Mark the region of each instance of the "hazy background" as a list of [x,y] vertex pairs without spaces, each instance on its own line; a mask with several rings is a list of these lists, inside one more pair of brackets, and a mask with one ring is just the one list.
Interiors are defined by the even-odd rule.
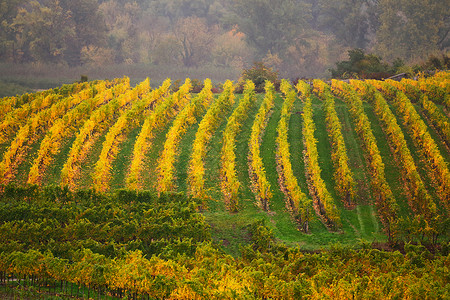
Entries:
[[217,81],[222,81],[226,78],[237,79],[242,69],[249,66],[255,61],[261,61],[280,72],[280,76],[285,78],[320,77],[330,76],[328,69],[332,68],[336,61],[346,59],[348,50],[358,48],[377,55],[391,63],[400,58],[404,63],[411,64],[420,63],[431,55],[444,55],[449,51],[450,12],[450,0],[251,0],[136,0],[43,0],[37,1],[15,0],[0,0],[0,77],[3,81],[18,82],[23,78],[35,77],[34,85],[45,88],[47,77],[58,78],[62,82],[79,78],[80,74],[89,75],[88,79],[127,76],[137,80],[148,76],[160,80],[166,77],[181,78],[188,76],[200,79],[210,77]]

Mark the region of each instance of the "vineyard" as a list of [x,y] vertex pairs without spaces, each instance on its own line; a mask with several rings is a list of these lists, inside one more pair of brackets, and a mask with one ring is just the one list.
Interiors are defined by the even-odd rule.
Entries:
[[[323,291],[333,298],[342,286],[327,287],[327,279],[309,286],[288,285],[295,276],[291,273],[279,276],[286,286],[275,280],[256,291],[257,283],[227,256],[222,257],[207,242],[217,243],[227,254],[247,253],[247,260],[257,259],[256,250],[277,252],[269,259],[278,260],[280,253],[301,265],[302,253],[276,247],[274,240],[305,250],[314,250],[334,244],[352,245],[360,241],[395,244],[410,242],[435,245],[449,242],[450,185],[450,72],[439,72],[431,77],[398,81],[299,81],[294,84],[282,79],[279,87],[267,81],[263,93],[257,93],[253,81],[245,82],[239,94],[233,82],[227,81],[217,89],[207,78],[199,89],[188,79],[180,86],[174,86],[169,78],[157,87],[148,79],[132,87],[128,78],[71,84],[53,90],[0,99],[0,282],[4,283],[10,274],[41,286],[48,279],[66,294],[80,292],[80,286],[99,297],[107,292],[114,297],[149,295],[156,298],[234,297],[223,288],[229,286],[240,298],[248,293],[256,298],[271,297],[270,291],[278,290],[280,298],[290,298],[296,291],[318,296]],[[209,263],[217,276],[218,256],[229,267],[216,278],[202,278],[200,265]],[[215,294],[200,288],[206,282],[214,282]],[[385,257],[393,264],[400,263],[395,255]],[[358,254],[346,252],[352,264]],[[404,273],[405,284],[416,280]],[[388,293],[379,287],[378,296]],[[319,274],[311,269],[307,276]],[[264,235],[262,229],[274,233]],[[252,243],[253,248],[241,248]]]

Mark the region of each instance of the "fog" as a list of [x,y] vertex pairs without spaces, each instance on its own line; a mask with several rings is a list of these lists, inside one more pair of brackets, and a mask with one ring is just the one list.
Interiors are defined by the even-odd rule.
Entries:
[[3,0],[0,6],[0,63],[54,65],[75,68],[83,67],[100,68],[121,65],[155,68],[169,76],[176,70],[211,70],[220,74],[222,69],[231,74],[238,74],[257,60],[278,71],[283,78],[323,77],[330,76],[329,69],[334,67],[336,62],[347,59],[349,49],[360,49],[366,53],[371,53],[389,63],[400,60],[407,65],[420,64],[431,55],[438,56],[446,55],[449,49],[450,20],[449,15],[450,0],[249,0],[228,0],[224,1],[208,0],[139,0],[135,1],[119,0],[43,0],[39,1]]

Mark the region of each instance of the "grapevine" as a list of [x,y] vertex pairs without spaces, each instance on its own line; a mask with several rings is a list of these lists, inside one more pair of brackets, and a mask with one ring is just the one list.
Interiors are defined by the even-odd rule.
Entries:
[[332,91],[337,95],[343,98],[349,108],[357,132],[362,142],[369,168],[369,172],[371,176],[371,183],[373,192],[375,196],[375,202],[381,220],[390,240],[393,236],[393,224],[396,219],[399,209],[390,187],[385,177],[385,168],[374,136],[371,128],[369,119],[364,111],[362,100],[351,86],[342,81],[332,80]]
[[299,225],[300,231],[309,232],[310,212],[311,202],[301,190],[299,186],[296,178],[293,173],[288,140],[288,126],[292,108],[297,97],[296,92],[288,82],[283,79],[280,88],[285,97],[281,113],[281,117],[277,127],[277,136],[276,140],[277,146],[276,155],[278,176],[281,190],[283,191],[287,208],[292,214]]
[[238,106],[234,111],[228,120],[228,122],[223,134],[223,144],[221,152],[221,187],[228,209],[233,212],[237,212],[239,205],[239,193],[240,183],[237,177],[236,170],[236,155],[235,151],[236,137],[242,126],[242,122],[247,118],[249,109],[255,104],[255,91],[254,93],[255,86],[252,81],[248,80],[244,87],[244,96],[240,101]]
[[217,128],[220,124],[225,114],[234,102],[234,87],[232,81],[226,81],[223,86],[223,92],[215,102],[209,108],[199,125],[192,147],[192,151],[188,169],[188,176],[189,194],[196,198],[204,199],[206,196],[204,185],[204,177],[205,173],[204,160],[207,144]]
[[177,148],[180,141],[189,126],[197,122],[197,117],[208,107],[214,96],[211,90],[212,84],[210,80],[206,79],[204,82],[204,87],[200,93],[193,99],[191,103],[187,104],[181,112],[177,116],[172,126],[166,136],[166,140],[164,144],[164,149],[158,160],[158,169],[157,167],[158,178],[157,189],[159,193],[164,192],[172,191],[176,190],[175,179],[175,164]]
[[314,136],[315,126],[313,119],[312,100],[308,95],[310,94],[310,86],[301,80],[297,85],[297,90],[301,93],[305,103],[303,111],[303,141],[305,149],[304,152],[304,158],[309,191],[313,199],[313,206],[317,214],[328,228],[335,230],[341,226],[340,216],[336,207],[335,201],[328,190],[321,176],[321,170],[319,164],[319,158],[316,144],[318,143]]
[[109,126],[116,116],[116,115],[122,111],[133,101],[147,94],[150,89],[149,81],[145,80],[134,88],[119,96],[113,99],[93,112],[90,117],[83,125],[79,132],[77,134],[70,151],[69,156],[64,165],[61,172],[61,186],[68,186],[72,189],[77,187],[77,180],[79,177],[81,170],[81,164],[99,135]]
[[266,211],[269,211],[269,202],[272,196],[270,184],[267,179],[266,174],[260,152],[260,147],[265,128],[273,108],[275,95],[273,82],[266,81],[265,88],[265,96],[253,123],[251,133],[249,144],[249,153],[248,157],[249,165],[249,174],[251,182],[251,188],[257,200],[256,204]]
[[[392,152],[397,161],[400,163],[402,172],[406,179],[405,184],[409,193],[408,201],[411,208],[416,214],[423,214],[429,221],[436,212],[436,206],[428,192],[418,172],[412,156],[407,146],[406,141],[393,113],[391,111],[386,101],[379,92],[375,90],[372,86],[366,86],[367,93],[371,95],[367,98],[370,98],[376,114],[381,123],[390,144]],[[356,84],[353,80],[351,83]]]
[[142,189],[142,184],[140,178],[141,174],[142,174],[145,161],[145,156],[152,144],[156,131],[166,125],[190,100],[190,91],[192,87],[190,79],[186,79],[184,84],[179,89],[176,93],[168,96],[164,95],[166,94],[170,84],[170,80],[166,80],[159,92],[159,96],[160,100],[150,115],[146,118],[134,145],[132,160],[126,182],[127,188],[135,190]]
[[386,83],[382,83],[374,81],[370,81],[370,84],[380,87],[383,92],[392,102],[397,112],[411,136],[415,144],[420,150],[419,152],[430,166],[427,170],[432,183],[436,189],[436,192],[439,196],[440,200],[448,212],[450,209],[450,171],[435,142],[429,133],[427,127],[414,107],[411,102],[404,93],[398,90]]
[[40,183],[46,168],[53,161],[53,157],[59,152],[64,140],[73,135],[76,129],[78,129],[86,120],[93,110],[111,100],[114,94],[117,96],[129,89],[129,82],[128,78],[124,78],[122,83],[119,83],[108,90],[107,85],[97,85],[96,88],[97,94],[93,97],[85,101],[67,113],[64,117],[57,120],[49,130],[40,145],[37,156],[32,163],[28,177],[28,183],[32,184],[36,184]]
[[49,128],[60,118],[67,112],[92,96],[92,93],[90,89],[82,89],[79,93],[73,94],[60,100],[47,108],[38,112],[28,119],[25,125],[21,126],[12,142],[4,154],[1,162],[0,163],[0,183],[5,184],[9,183],[14,178],[18,165],[23,161],[27,151],[27,146],[32,144],[34,142]]
[[347,153],[347,151],[342,134],[342,128],[335,109],[335,105],[333,97],[331,93],[330,87],[320,80],[313,80],[314,89],[324,101],[324,107],[326,114],[326,123],[328,134],[329,134],[332,151],[331,155],[334,167],[334,177],[336,189],[347,208],[350,208],[354,206],[355,188],[355,183],[353,174],[349,166],[349,159]]

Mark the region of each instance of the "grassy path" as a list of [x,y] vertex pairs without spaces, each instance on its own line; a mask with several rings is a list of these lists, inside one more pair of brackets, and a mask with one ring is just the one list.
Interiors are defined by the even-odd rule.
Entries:
[[29,172],[35,157],[36,157],[42,141],[45,135],[41,135],[35,142],[30,145],[24,147],[28,147],[23,161],[18,165],[17,170],[16,177],[13,182],[20,184],[21,185],[26,185],[28,178],[28,174]]
[[242,126],[241,131],[236,137],[236,166],[237,174],[238,178],[241,183],[241,208],[243,211],[251,209],[256,209],[255,204],[254,196],[250,189],[250,184],[251,186],[248,170],[248,163],[249,141],[251,133],[251,128],[255,117],[261,104],[263,99],[263,95],[256,95],[257,99],[251,110],[249,111],[247,119],[243,122]]
[[349,164],[355,180],[357,192],[355,197],[356,205],[356,213],[358,218],[360,237],[372,239],[372,234],[379,234],[380,225],[376,218],[376,213],[373,204],[373,196],[370,187],[369,179],[367,175],[367,168],[362,147],[357,139],[357,134],[355,130],[354,125],[351,121],[351,117],[349,112],[346,108],[346,104],[342,101],[336,98],[336,111],[341,122],[342,132],[347,149],[349,160]]
[[78,177],[76,181],[78,188],[84,189],[88,189],[92,187],[93,180],[91,176],[94,172],[95,168],[95,165],[98,160],[101,153],[102,147],[106,137],[107,130],[105,130],[100,137],[96,139],[95,143],[93,144],[85,158],[81,163],[83,167],[80,169],[81,173],[79,177]]
[[43,178],[43,185],[47,185],[51,184],[60,185],[61,171],[69,155],[71,147],[77,136],[73,135],[72,137],[62,144],[61,151],[56,155],[55,155],[53,163],[49,166]]
[[206,112],[205,110],[204,114],[199,116],[196,123],[191,126],[187,129],[185,134],[182,138],[179,144],[179,155],[177,161],[175,162],[176,174],[176,183],[178,187],[178,191],[186,193],[187,191],[187,170],[192,150],[192,145],[201,120]]
[[303,159],[303,152],[304,148],[303,143],[302,124],[303,122],[302,117],[302,113],[304,104],[302,103],[301,99],[297,98],[295,102],[292,110],[292,114],[290,118],[288,136],[288,141],[290,145],[291,161],[294,174],[302,191],[306,195],[310,198],[308,194],[308,188],[306,180],[305,171],[305,165]]
[[115,160],[113,161],[112,166],[113,171],[111,175],[113,175],[109,183],[111,190],[125,188],[125,180],[131,163],[134,145],[139,134],[143,123],[142,121],[140,125],[130,131],[122,143],[120,143],[120,150],[117,155]]
[[[377,232],[377,225],[373,224],[371,215],[372,211],[370,205],[359,206],[355,209],[349,210],[345,208],[342,202],[334,189],[334,177],[333,179],[334,170],[331,155],[331,147],[325,123],[325,113],[322,106],[324,103],[316,98],[313,98],[314,116],[314,121],[316,125],[316,137],[318,141],[319,163],[322,170],[322,177],[326,183],[328,189],[335,200],[341,215],[342,225],[342,229],[345,234],[345,239],[350,238],[373,238],[372,234]],[[344,127],[343,134],[346,145],[347,151],[351,150],[352,154],[349,158],[351,167],[357,164],[361,164],[361,160],[358,154],[358,148],[356,144],[356,140],[351,141],[354,143],[349,144],[348,134],[348,124]],[[360,193],[365,191],[364,186],[368,183],[361,183],[361,174],[357,173],[360,177],[356,177],[359,181],[361,186],[358,190],[358,196],[361,196]],[[337,101],[336,105],[339,109],[343,104],[341,101]],[[362,197],[371,197],[367,193]]]
[[[248,143],[250,136],[251,128],[254,118],[263,99],[263,95],[258,94],[256,102],[248,114],[248,118],[243,122],[241,130],[236,137],[236,169],[238,178],[241,183],[240,196],[240,212],[232,214],[226,211],[223,203],[219,205],[216,201],[210,201],[208,205],[210,209],[204,213],[206,220],[212,227],[213,238],[218,242],[222,242],[226,251],[231,254],[239,254],[239,245],[244,245],[249,243],[249,239],[247,227],[253,220],[264,217],[264,213],[258,209],[254,203],[254,197],[249,187],[250,183],[248,172],[247,155],[249,150]],[[237,95],[237,102],[242,95]],[[216,186],[219,188],[218,181]]]
[[269,209],[268,216],[270,221],[274,226],[275,234],[284,240],[291,242],[295,242],[301,234],[297,229],[296,223],[294,222],[286,208],[283,194],[279,187],[278,180],[278,176],[276,168],[276,158],[275,160],[276,146],[277,128],[281,113],[281,108],[284,100],[278,93],[275,98],[273,112],[268,122],[261,145],[261,154],[266,172],[267,178],[271,186],[272,198],[269,202]]
[[[148,190],[156,190],[155,186],[157,182],[157,174],[156,170],[158,163],[158,158],[163,149],[165,140],[166,140],[166,135],[172,125],[173,118],[166,126],[158,130],[154,133],[154,137],[151,141],[151,146],[147,154],[146,158],[144,162],[145,165],[142,172],[141,177],[143,189]],[[132,154],[133,149],[131,149]]]
[[242,95],[238,95],[235,99],[235,103],[227,112],[225,118],[222,118],[220,125],[211,139],[208,144],[208,149],[205,160],[205,188],[207,191],[208,196],[211,200],[208,203],[209,209],[213,211],[218,210],[222,211],[226,210],[225,203],[221,190],[220,181],[220,162],[223,134],[227,124],[227,120],[231,115],[237,106]]
[[373,197],[369,182],[367,166],[364,156],[364,152],[358,140],[358,137],[351,119],[350,112],[346,109],[346,105],[341,100],[335,99],[336,105],[336,112],[341,122],[343,138],[347,148],[347,152],[349,159],[349,166],[353,174],[357,186],[356,187],[357,190],[355,200],[357,204],[369,204],[373,203]]

